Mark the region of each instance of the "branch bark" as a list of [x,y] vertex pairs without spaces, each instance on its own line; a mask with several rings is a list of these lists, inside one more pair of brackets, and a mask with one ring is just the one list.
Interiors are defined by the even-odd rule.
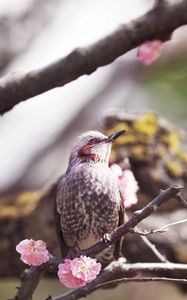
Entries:
[[[150,203],[142,209],[135,212],[127,222],[123,225],[114,230],[110,236],[108,243],[104,240],[98,243],[94,246],[87,249],[79,252],[77,256],[84,255],[88,256],[92,256],[99,253],[106,248],[110,246],[110,244],[115,242],[121,238],[121,237],[129,232],[140,222],[158,209],[160,205],[172,198],[178,199],[178,196],[183,187],[176,185],[162,192]],[[48,262],[38,268],[36,267],[31,269],[27,271],[26,275],[19,289],[17,294],[13,300],[21,300],[26,299],[22,295],[27,295],[31,296],[36,288],[40,278],[45,271],[56,272],[59,264],[64,262],[64,258],[61,259],[51,256]],[[97,285],[114,279],[112,276],[119,278],[115,270],[115,266],[116,262],[112,263],[101,275],[97,277],[95,281],[89,284],[82,288],[77,289],[65,295],[53,298],[49,297],[48,299],[54,300],[69,299],[77,299],[90,293],[96,289]],[[166,271],[174,264],[162,263],[161,262],[160,266],[166,266]],[[183,268],[187,271],[187,267],[186,265],[182,267],[178,264],[176,264],[176,267]],[[37,272],[38,276],[32,276],[33,272]],[[121,270],[118,265],[117,269],[119,274],[119,269]],[[125,269],[129,265],[125,263]],[[129,268],[128,270],[128,276],[130,275]],[[140,267],[139,271],[142,271],[140,263]],[[173,270],[177,271],[177,268]],[[180,273],[179,276],[180,279]]]
[[84,48],[77,48],[68,55],[45,67],[37,70],[33,70],[27,73],[21,73],[11,74],[4,78],[0,82],[0,113],[2,114],[9,110],[17,104],[30,98],[45,92],[51,89],[62,86],[74,80],[83,75],[88,75],[94,72],[99,67],[109,64],[122,55],[148,40],[155,39],[159,39],[165,41],[175,29],[187,23],[187,1],[183,0],[172,4],[168,2],[164,5],[163,9],[158,11],[157,7],[154,8],[146,14],[127,24],[122,25],[112,33],[93,44]]
[[[78,299],[82,297],[85,297],[100,288],[105,287],[109,284],[114,284],[124,282],[141,281],[139,282],[145,281],[145,275],[146,277],[146,281],[152,281],[154,275],[154,281],[169,281],[180,282],[186,283],[186,280],[181,280],[182,278],[186,278],[187,272],[187,264],[163,263],[134,263],[136,264],[121,263],[120,261],[112,265],[96,278],[97,279],[84,287],[81,287],[62,295],[55,297],[50,297],[45,300],[73,300]],[[174,277],[177,276],[177,278]]]
[[[29,269],[27,269],[22,273],[21,278],[21,287],[16,288],[18,289],[16,295],[12,300],[32,300],[32,296],[40,281],[45,271],[40,267],[32,267]],[[22,288],[23,287],[25,288]]]
[[119,227],[110,234],[110,239],[107,244],[104,240],[89,248],[80,252],[79,255],[85,255],[90,256],[95,255],[99,253],[109,246],[110,244],[114,243],[120,239],[121,237],[129,232],[136,226],[144,219],[148,217],[151,213],[155,212],[162,204],[167,202],[169,199],[173,198],[177,198],[178,201],[178,195],[181,191],[183,187],[179,185],[175,185],[163,191],[161,191],[159,195],[151,202],[143,208],[133,213],[131,217],[126,223]]

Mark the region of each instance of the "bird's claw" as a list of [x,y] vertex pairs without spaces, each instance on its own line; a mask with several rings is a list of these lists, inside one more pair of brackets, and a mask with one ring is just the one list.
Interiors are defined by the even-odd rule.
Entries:
[[109,247],[111,247],[111,239],[110,234],[106,233],[105,235],[104,233],[103,240]]

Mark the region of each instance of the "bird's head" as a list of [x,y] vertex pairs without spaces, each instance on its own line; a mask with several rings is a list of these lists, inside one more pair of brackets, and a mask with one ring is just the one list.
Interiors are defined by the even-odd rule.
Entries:
[[109,136],[105,136],[105,135],[97,131],[89,131],[84,133],[77,138],[73,146],[72,151],[70,157],[70,163],[81,162],[91,162],[89,161],[108,163],[110,153],[112,144],[113,140],[114,141],[125,132],[125,130],[121,130],[121,131],[116,132]]

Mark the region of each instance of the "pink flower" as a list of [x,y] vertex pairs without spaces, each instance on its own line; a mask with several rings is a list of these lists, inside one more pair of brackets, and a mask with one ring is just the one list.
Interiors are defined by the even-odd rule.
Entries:
[[66,258],[64,263],[59,265],[58,275],[60,282],[64,284],[66,287],[71,288],[77,287],[79,286],[83,286],[90,282],[94,280],[99,273],[101,269],[101,264],[96,262],[96,260],[89,257],[83,256],[79,257],[72,260]]
[[58,272],[58,276],[61,283],[65,285],[65,286],[69,288],[73,288],[78,286],[82,286],[86,284],[85,283],[82,279],[75,277],[72,273],[71,266],[71,262],[73,262],[69,259],[65,259],[65,262],[60,264],[59,264],[58,268],[59,268]]
[[71,266],[72,274],[78,278],[79,278],[86,282],[90,282],[94,280],[99,273],[101,269],[101,264],[96,262],[96,260],[89,257],[84,256],[80,256],[82,257],[76,258],[71,262]]
[[22,241],[16,246],[16,251],[21,254],[21,258],[20,259],[25,263],[31,266],[38,266],[48,261],[49,259],[49,254],[47,248],[46,250],[46,245],[43,241],[39,240],[35,241],[31,239],[26,239]]
[[133,173],[131,170],[126,170],[122,173],[124,174],[119,178],[119,188],[121,192],[124,199],[124,204],[126,208],[130,208],[130,207],[138,202],[137,194],[138,188],[139,190],[138,185]]
[[113,174],[116,175],[119,179],[123,174],[123,172],[120,166],[119,165],[114,163],[114,164],[111,165],[110,168]]
[[130,208],[130,207],[138,202],[137,194],[138,188],[139,190],[137,182],[132,171],[129,169],[122,171],[121,167],[119,165],[115,164],[114,164],[110,167],[113,173],[117,178],[118,179],[118,183],[119,189],[122,195],[124,200],[124,204],[125,208]]
[[146,42],[139,46],[137,54],[137,57],[143,64],[148,65],[149,65],[156,61],[160,56],[161,47],[162,43],[160,40],[152,40],[154,41],[150,41]]

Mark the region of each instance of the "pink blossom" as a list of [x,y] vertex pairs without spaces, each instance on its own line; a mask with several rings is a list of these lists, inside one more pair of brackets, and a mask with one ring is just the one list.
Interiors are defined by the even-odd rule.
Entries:
[[64,263],[59,265],[58,277],[59,277],[60,282],[64,284],[65,286],[69,288],[73,288],[79,286],[83,286],[90,282],[94,280],[99,273],[101,269],[101,264],[96,262],[96,260],[89,257],[83,256],[81,256],[81,257],[73,259],[74,260],[66,259]]
[[152,40],[154,41],[150,41],[146,42],[139,46],[137,54],[138,59],[144,64],[147,65],[149,65],[156,61],[160,56],[161,47],[162,43],[160,40]]
[[73,262],[69,259],[65,259],[65,262],[60,264],[59,264],[58,268],[59,268],[58,272],[58,276],[61,283],[65,285],[65,286],[69,288],[73,288],[78,286],[82,286],[86,284],[85,283],[82,279],[75,277],[72,273],[71,266],[71,262]]
[[48,261],[49,259],[49,254],[47,248],[46,250],[46,245],[43,241],[39,240],[35,241],[31,239],[26,239],[22,241],[21,241],[16,247],[17,252],[21,254],[21,258],[20,259],[25,263],[31,266],[38,266]]
[[118,177],[121,177],[123,174],[123,172],[120,166],[119,165],[114,163],[114,164],[111,165],[110,168],[112,170],[113,174],[114,174]]
[[96,262],[96,260],[89,257],[84,256],[80,256],[82,257],[76,258],[72,261],[71,266],[72,274],[78,278],[79,278],[85,281],[86,282],[90,282],[94,280],[99,273],[101,269],[101,264]]
[[121,167],[119,165],[115,164],[114,164],[110,167],[113,173],[117,178],[118,179],[118,183],[119,189],[122,195],[124,200],[124,204],[125,208],[130,208],[130,207],[138,202],[137,193],[138,189],[138,185],[133,173],[130,169],[129,169],[122,171]]

